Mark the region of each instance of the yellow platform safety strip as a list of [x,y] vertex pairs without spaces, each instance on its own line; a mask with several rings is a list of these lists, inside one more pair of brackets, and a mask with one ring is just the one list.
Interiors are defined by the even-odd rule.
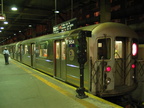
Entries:
[[[54,84],[39,76],[35,74],[31,71],[25,68],[24,67],[24,66],[30,68],[30,67],[27,66],[23,64],[19,65],[21,64],[18,65],[16,62],[12,61],[12,63],[17,64],[16,66],[17,66],[33,76],[47,85],[57,90],[64,95],[68,96],[80,103],[88,108],[100,108],[98,107],[97,107],[93,104],[82,99],[77,98],[73,96],[74,95],[70,93],[58,86]],[[88,95],[90,97],[102,102],[110,105],[115,108],[124,108],[122,107],[110,102],[95,96],[89,93],[85,92],[87,96]],[[75,90],[76,90],[76,88],[72,86],[66,84],[62,82],[51,77],[48,78],[50,78],[59,82],[60,83],[61,83]],[[48,77],[48,75],[45,74],[36,70],[31,68],[32,70],[36,71],[34,72],[38,72],[38,73]]]

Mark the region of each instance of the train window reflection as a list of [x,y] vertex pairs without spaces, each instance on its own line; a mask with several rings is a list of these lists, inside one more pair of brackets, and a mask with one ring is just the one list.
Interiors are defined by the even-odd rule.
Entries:
[[122,58],[122,41],[115,41],[115,58]]
[[98,46],[97,44],[98,48],[98,52],[97,50],[98,54],[98,59],[110,59],[111,55],[111,42],[110,38],[105,38],[107,39],[99,39],[98,42]]

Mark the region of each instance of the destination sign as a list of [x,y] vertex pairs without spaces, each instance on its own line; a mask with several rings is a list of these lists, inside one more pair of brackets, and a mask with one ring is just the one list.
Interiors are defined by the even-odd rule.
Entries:
[[53,27],[53,33],[58,33],[67,31],[77,28],[77,22],[76,18],[69,20],[65,22],[59,24]]

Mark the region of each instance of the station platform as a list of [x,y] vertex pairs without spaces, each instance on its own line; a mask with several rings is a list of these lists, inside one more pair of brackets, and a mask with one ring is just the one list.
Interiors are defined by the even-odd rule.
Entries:
[[85,94],[88,95],[88,98],[80,99],[76,97],[76,88],[72,86],[58,80],[52,77],[42,73],[37,70],[31,68],[14,60],[10,60],[10,64],[5,66],[3,54],[2,56],[0,53],[0,108],[122,108],[122,107],[107,101],[88,93]]

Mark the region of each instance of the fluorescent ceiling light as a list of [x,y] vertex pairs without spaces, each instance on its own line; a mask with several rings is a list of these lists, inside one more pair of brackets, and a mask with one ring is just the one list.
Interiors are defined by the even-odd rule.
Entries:
[[59,13],[59,11],[54,11],[54,13]]
[[0,29],[4,29],[4,27],[0,27]]
[[17,7],[12,7],[11,10],[16,11],[17,11]]
[[5,20],[4,24],[8,24],[7,20],[6,22]]

